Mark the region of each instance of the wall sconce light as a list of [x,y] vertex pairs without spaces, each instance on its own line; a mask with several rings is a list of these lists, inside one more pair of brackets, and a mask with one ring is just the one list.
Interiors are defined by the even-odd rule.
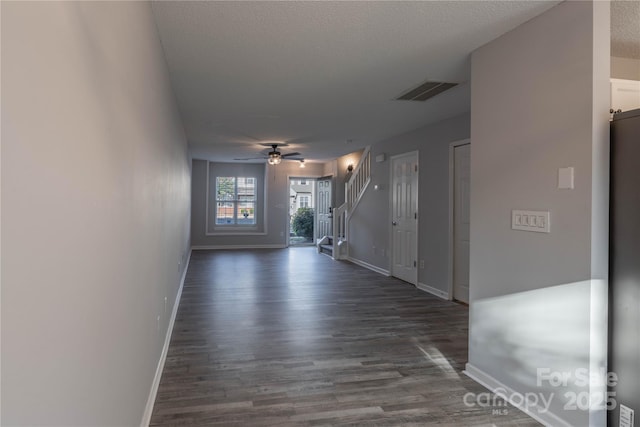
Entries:
[[352,163],[349,163],[347,167],[347,173],[351,173],[353,171],[354,167]]
[[302,160],[301,158],[299,167],[301,168],[305,168],[305,162],[303,158]]

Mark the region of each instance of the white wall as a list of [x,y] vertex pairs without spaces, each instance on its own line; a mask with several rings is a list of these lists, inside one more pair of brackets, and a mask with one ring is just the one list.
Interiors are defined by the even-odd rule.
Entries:
[[[372,180],[367,191],[356,208],[350,220],[349,251],[351,258],[365,262],[386,271],[390,270],[389,252],[391,248],[389,240],[390,223],[389,214],[390,157],[394,155],[419,150],[419,229],[418,258],[425,261],[425,268],[417,270],[419,282],[437,289],[444,293],[448,293],[449,270],[449,143],[469,138],[469,114],[465,114],[394,137],[371,147],[371,170]],[[379,163],[374,160],[380,154],[385,154],[385,161]],[[379,185],[379,191],[372,190],[375,184]]]
[[[594,369],[606,366],[606,334],[601,330],[606,321],[608,169],[609,3],[587,1],[562,3],[474,52],[472,56],[471,136],[472,144],[470,318],[469,369],[493,385],[505,385],[518,392],[555,393],[550,410],[560,419],[551,418],[555,425],[564,420],[574,425],[603,425],[603,412],[562,410],[568,398],[566,392],[595,392],[575,385],[575,377],[564,387],[549,389],[536,384],[537,367],[574,373],[577,368]],[[548,210],[551,214],[551,234],[510,230],[511,209]],[[558,167],[575,167],[575,190],[557,189]]]
[[2,2],[2,425],[90,425],[131,426],[140,424],[160,355],[189,245],[190,176],[186,140],[173,97],[162,51],[148,2]]

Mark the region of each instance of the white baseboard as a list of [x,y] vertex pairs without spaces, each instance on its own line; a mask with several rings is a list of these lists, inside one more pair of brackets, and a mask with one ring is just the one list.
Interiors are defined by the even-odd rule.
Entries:
[[191,256],[191,251],[189,251],[185,264],[176,297],[173,307],[166,334],[162,352],[158,362],[156,371],[149,395],[141,423],[141,427],[145,427],[149,426],[157,393],[159,386],[166,359],[178,309]]
[[286,248],[286,245],[278,244],[267,244],[263,245],[200,245],[191,247],[192,250],[226,250],[249,249],[282,249]]
[[441,290],[436,288],[419,282],[417,286],[416,287],[421,290],[436,296],[445,300],[449,300],[449,297],[447,292]]
[[[522,395],[522,393],[516,391],[497,380],[483,371],[468,363],[467,363],[463,372],[467,376],[485,387],[494,393],[499,390],[501,395],[507,396]],[[549,411],[544,411],[543,407],[539,405],[532,406],[530,401],[527,406],[523,405],[521,400],[519,406],[512,400],[508,399],[509,403],[523,412],[546,426],[561,427],[570,427],[571,425],[557,415]]]
[[389,271],[376,266],[371,264],[351,257],[347,257],[346,260],[360,266],[368,269],[385,276],[390,276],[390,272]]

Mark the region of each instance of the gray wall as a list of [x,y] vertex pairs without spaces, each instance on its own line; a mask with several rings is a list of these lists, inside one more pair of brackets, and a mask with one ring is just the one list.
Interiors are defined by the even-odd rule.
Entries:
[[[551,412],[574,425],[602,425],[604,415],[581,410],[562,411],[567,398],[563,393],[586,391],[575,384],[575,376],[566,387],[548,388],[536,384],[536,368],[549,368],[554,371],[575,373],[576,368],[594,369],[606,367],[606,338],[601,326],[606,325],[608,154],[609,2],[564,2],[479,49],[472,56],[472,82],[471,129],[472,151],[470,295],[471,299],[469,365],[495,383],[501,383],[519,392],[542,392],[554,394]],[[548,210],[551,214],[551,234],[510,230],[511,209]],[[575,167],[575,190],[557,189],[558,167]]]
[[2,425],[140,425],[152,384],[189,247],[190,176],[186,140],[172,94],[165,63],[149,4],[138,2],[2,2]]
[[353,164],[354,168],[356,167],[365,149],[360,149],[356,151],[340,157],[331,161],[325,162],[323,169],[323,175],[334,177],[333,186],[332,203],[334,207],[338,207],[345,202],[345,185],[351,177],[347,170],[348,164]]
[[345,184],[349,181],[352,175],[347,169],[350,163],[356,168],[362,156],[364,149],[362,149],[340,157],[333,162],[335,165],[336,171],[334,175],[336,177],[335,181],[334,202],[335,206],[337,207],[345,203],[346,198],[345,191]]
[[[300,168],[298,162],[285,161],[275,166],[265,165],[266,195],[265,201],[266,211],[266,219],[262,234],[256,235],[254,231],[247,234],[240,233],[227,235],[207,235],[205,231],[206,199],[207,160],[193,159],[192,164],[192,199],[191,222],[191,242],[194,248],[250,248],[285,247],[289,212],[289,177],[297,177],[301,176],[316,177],[324,176],[324,164],[307,162],[304,169]],[[237,167],[240,174],[243,164],[224,164],[228,167]]]
[[[390,247],[389,236],[390,226],[389,215],[390,197],[389,188],[391,156],[417,150],[419,151],[419,237],[418,258],[425,261],[425,268],[417,270],[419,282],[448,293],[449,273],[449,143],[469,138],[469,114],[464,114],[459,116],[394,137],[375,145],[371,148],[372,164],[372,179],[369,188],[356,208],[350,220],[350,227],[349,245],[350,257],[388,271],[390,267],[389,251]],[[385,154],[386,161],[379,163],[374,159],[380,154]],[[372,190],[377,183],[379,190]]]

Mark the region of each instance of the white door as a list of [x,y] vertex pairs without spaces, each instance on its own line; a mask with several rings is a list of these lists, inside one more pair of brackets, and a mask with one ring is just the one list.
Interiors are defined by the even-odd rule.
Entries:
[[418,211],[418,153],[414,152],[392,157],[391,161],[392,175],[391,210],[392,249],[391,253],[392,259],[392,275],[417,286],[417,245],[418,223],[417,219]]
[[316,239],[319,239],[325,236],[332,236],[333,231],[332,218],[332,209],[331,205],[332,201],[332,181],[331,177],[318,178],[316,185],[317,185],[317,209],[316,214],[317,216]]
[[467,144],[454,147],[454,183],[453,196],[454,194],[453,209],[454,223],[453,232],[454,255],[453,266],[453,298],[462,302],[469,303],[469,253],[470,231],[470,145]]

